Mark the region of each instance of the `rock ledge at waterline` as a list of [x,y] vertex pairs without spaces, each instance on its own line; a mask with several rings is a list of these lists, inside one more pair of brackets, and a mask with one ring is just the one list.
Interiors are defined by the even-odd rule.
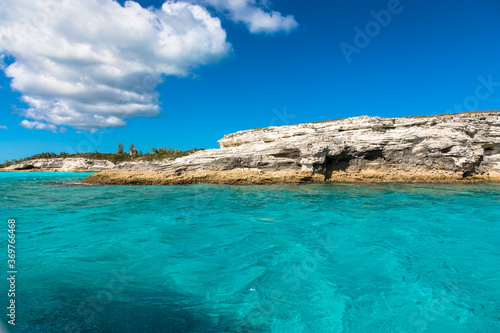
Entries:
[[364,116],[318,123],[310,123],[248,130],[226,135],[218,142],[221,148],[201,151],[174,161],[156,164],[142,163],[124,163],[116,167],[89,176],[84,182],[100,184],[143,185],[160,185],[201,183],[224,184],[293,184],[351,182],[500,182],[500,112],[465,113],[423,117],[399,118],[385,118]]

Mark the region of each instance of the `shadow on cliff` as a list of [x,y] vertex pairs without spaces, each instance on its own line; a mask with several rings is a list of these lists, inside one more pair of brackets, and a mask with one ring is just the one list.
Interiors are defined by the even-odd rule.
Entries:
[[325,162],[322,164],[316,163],[313,167],[316,173],[324,174],[325,180],[329,180],[334,172],[342,171],[346,172],[350,166],[355,165],[361,165],[365,162],[372,162],[380,158],[385,159],[384,155],[382,150],[371,150],[357,156],[346,151],[344,151],[339,154],[333,156],[329,155],[325,157]]

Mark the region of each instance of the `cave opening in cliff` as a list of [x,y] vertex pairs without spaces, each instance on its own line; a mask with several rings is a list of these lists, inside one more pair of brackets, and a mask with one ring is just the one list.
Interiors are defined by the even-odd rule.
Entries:
[[339,154],[334,156],[326,156],[325,161],[323,165],[323,171],[326,181],[332,177],[333,172],[340,171],[346,171],[350,165],[351,161],[354,157],[346,152],[343,152]]
[[26,165],[23,167],[16,168],[16,170],[28,170],[39,169],[41,168],[36,167],[33,165]]
[[380,149],[376,149],[374,150],[368,151],[364,154],[363,158],[366,160],[370,161],[374,161],[380,158],[384,158],[384,155],[382,150]]

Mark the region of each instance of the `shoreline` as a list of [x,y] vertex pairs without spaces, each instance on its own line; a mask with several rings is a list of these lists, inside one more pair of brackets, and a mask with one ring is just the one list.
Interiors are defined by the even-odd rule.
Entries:
[[218,142],[220,149],[198,150],[186,156],[154,162],[148,161],[129,161],[115,164],[110,161],[76,158],[34,159],[8,168],[7,172],[82,172],[93,173],[84,181],[91,184],[132,185],[220,184],[240,185],[360,183],[500,183],[500,112],[486,112],[482,113],[463,113],[417,118],[386,118],[362,116],[328,122],[299,124],[248,130],[225,135]]
[[31,169],[29,170],[0,170],[0,172],[11,173],[92,173],[80,183],[96,185],[131,186],[167,186],[205,184],[209,185],[248,186],[298,185],[343,184],[476,184],[495,184],[500,183],[500,176],[477,175],[463,178],[461,175],[439,174],[382,173],[376,172],[363,172],[353,173],[341,172],[333,173],[327,180],[323,174],[313,174],[309,172],[278,172],[266,173],[261,171],[247,170],[236,170],[213,172],[201,172],[172,177],[171,173],[147,172],[138,173],[129,171],[104,170],[47,170]]
[[173,175],[169,173],[147,172],[138,173],[127,171],[123,172],[111,171],[105,171],[93,174],[87,177],[83,182],[88,184],[109,185],[165,186],[174,185],[208,184],[219,185],[300,185],[349,183],[368,184],[398,183],[405,184],[467,184],[500,183],[500,176],[488,176],[488,175],[464,177],[457,175],[435,174],[389,174],[370,172],[355,173],[335,172],[327,179],[321,174],[312,174],[308,172],[281,172],[265,173],[258,171],[231,170],[222,172],[207,172],[187,173],[180,175]]
[[17,173],[15,172],[24,173],[22,172],[27,173],[33,172],[31,173],[38,172],[45,172],[64,173],[97,173],[103,171],[101,170],[68,170],[52,169],[46,170],[48,169],[39,169],[19,170],[0,170],[1,173]]

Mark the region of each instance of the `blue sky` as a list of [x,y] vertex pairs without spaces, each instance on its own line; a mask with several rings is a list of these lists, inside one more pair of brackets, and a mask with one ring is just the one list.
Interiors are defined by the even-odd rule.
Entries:
[[[45,124],[50,123],[22,110],[31,107],[20,97],[34,93],[28,90],[16,91],[11,87],[12,79],[2,72],[0,78],[0,125],[9,129],[0,129],[0,160],[18,158],[41,152],[115,151],[117,141],[127,145],[132,142],[145,153],[152,147],[164,146],[185,149],[193,147],[216,148],[218,140],[225,134],[251,128],[307,122],[364,115],[385,117],[438,114],[458,110],[500,110],[500,72],[499,55],[500,2],[492,0],[461,1],[401,0],[399,7],[392,1],[318,1],[293,1],[273,0],[266,5],[252,4],[265,12],[278,11],[284,18],[293,16],[297,26],[284,24],[273,31],[255,31],[256,25],[237,16],[226,7],[216,7],[217,0],[208,0],[203,4],[212,16],[220,18],[230,49],[219,43],[221,52],[192,60],[196,68],[183,75],[162,75],[164,82],[156,87],[162,112],[158,116],[125,118],[126,126],[93,131],[83,130],[70,121],[55,123],[57,132],[45,129],[36,129],[35,121]],[[385,27],[371,23],[374,19],[372,11],[378,12],[393,8],[390,21]],[[355,43],[355,26],[364,32],[367,24],[371,29],[368,46]],[[0,41],[0,47],[21,59],[28,48],[14,47]],[[348,62],[341,48],[342,42],[358,48]],[[153,6],[160,9],[162,1],[139,1],[142,7]],[[23,120],[29,121],[28,126],[19,126]],[[5,59],[7,65],[17,60]],[[67,130],[60,134],[61,127]]]

